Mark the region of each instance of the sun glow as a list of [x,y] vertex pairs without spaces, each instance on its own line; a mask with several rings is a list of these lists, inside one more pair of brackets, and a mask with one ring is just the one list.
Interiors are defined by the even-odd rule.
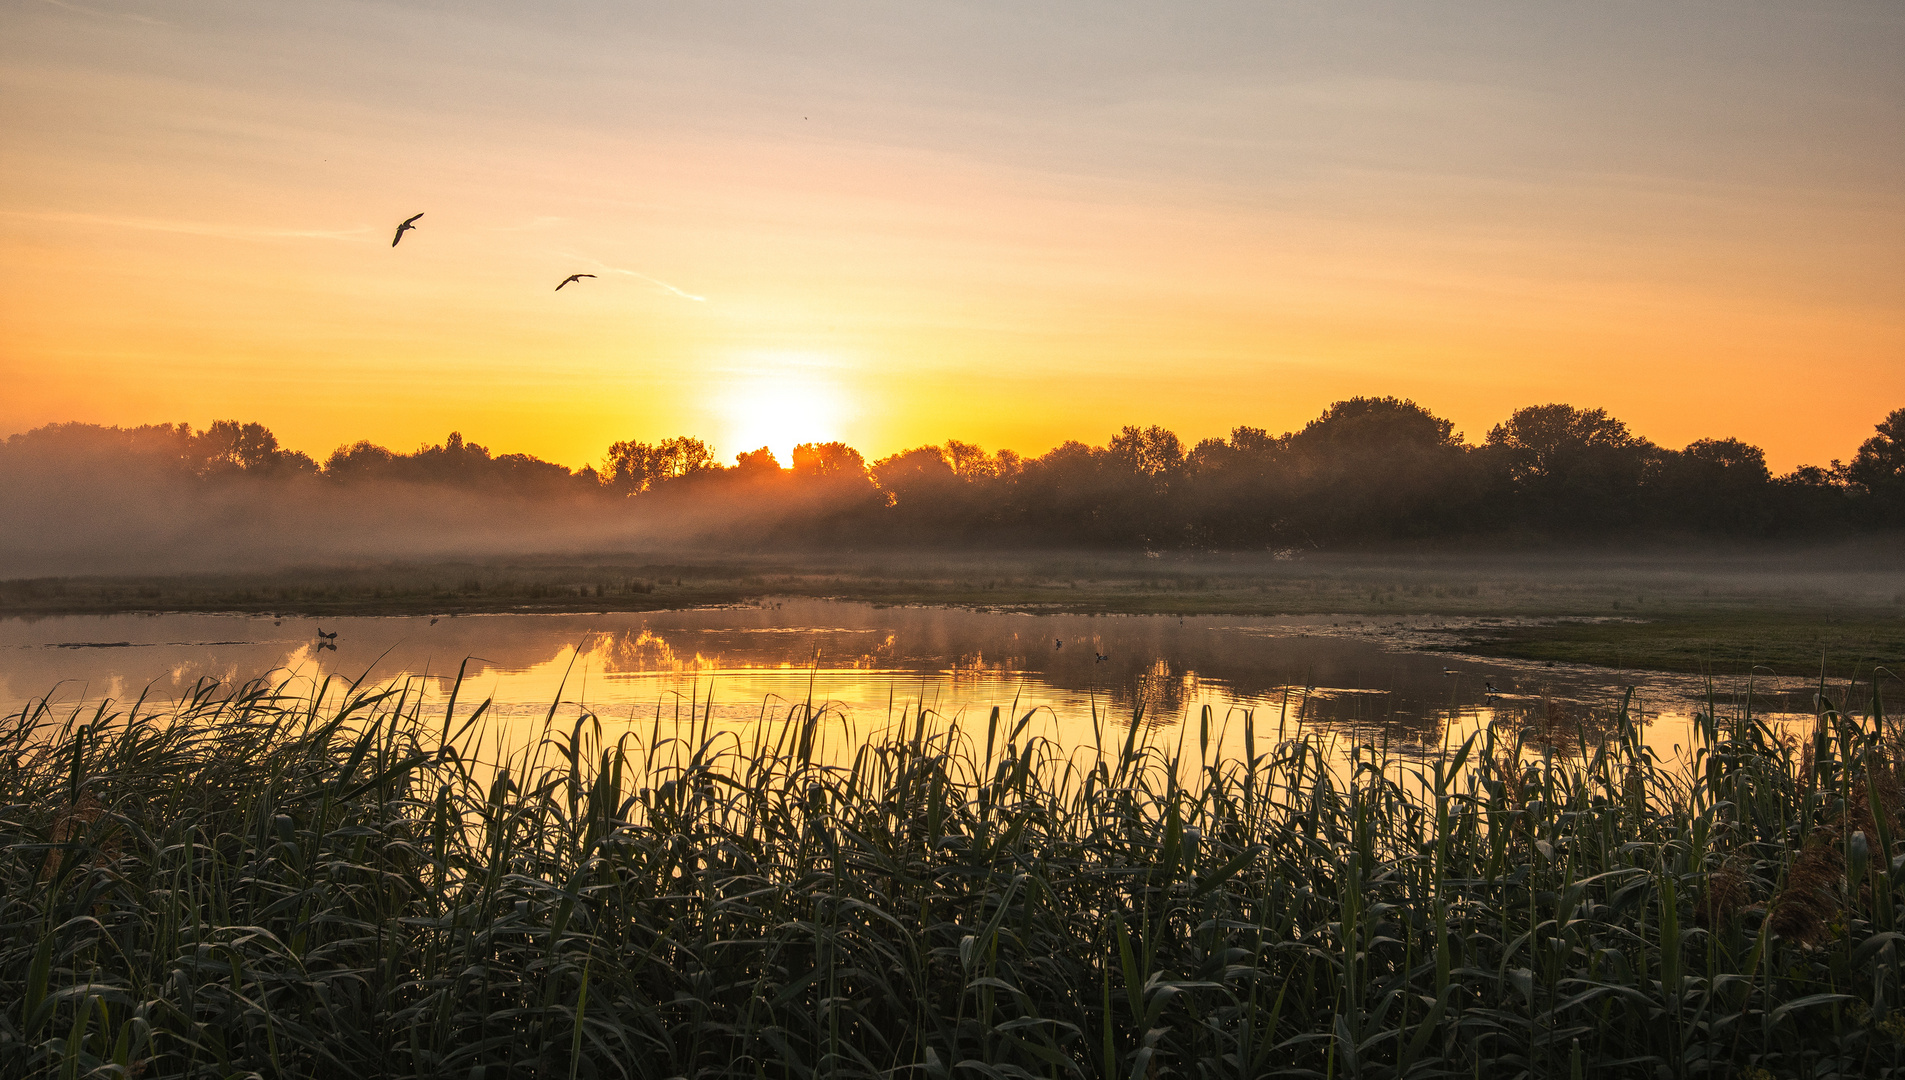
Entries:
[[766,446],[783,466],[790,465],[793,447],[801,443],[829,441],[842,438],[842,426],[849,410],[845,393],[829,375],[800,360],[780,360],[776,370],[760,368],[737,373],[724,386],[718,399],[712,403],[712,411],[719,417],[723,431],[720,452],[730,463],[736,454]]

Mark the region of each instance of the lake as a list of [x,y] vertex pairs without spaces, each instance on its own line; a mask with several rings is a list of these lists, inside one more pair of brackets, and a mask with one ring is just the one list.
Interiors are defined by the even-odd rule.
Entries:
[[[1417,753],[1493,719],[1513,719],[1529,730],[1573,731],[1573,720],[1614,709],[1629,686],[1650,725],[1649,741],[1664,750],[1687,743],[1688,726],[1709,692],[1703,679],[1680,675],[1475,659],[1446,651],[1483,620],[1442,618],[1141,616],[1012,613],[792,599],[744,606],[641,613],[344,618],[195,614],[84,616],[0,620],[0,706],[10,713],[45,695],[63,714],[107,700],[172,700],[207,678],[229,684],[267,675],[305,688],[331,678],[377,686],[408,682],[441,706],[462,667],[459,716],[482,701],[511,739],[532,737],[552,713],[567,726],[587,709],[608,725],[671,723],[692,713],[741,729],[807,701],[826,708],[835,741],[851,743],[923,708],[940,717],[981,724],[994,706],[1024,712],[1041,706],[1031,729],[1078,748],[1142,715],[1152,740],[1196,739],[1196,720],[1207,705],[1226,749],[1238,749],[1244,711],[1252,713],[1259,737],[1309,729]],[[1755,713],[1810,722],[1814,685],[1803,680],[1763,680],[1752,687]],[[1748,688],[1737,679],[1717,685],[1723,713],[1738,708]]]

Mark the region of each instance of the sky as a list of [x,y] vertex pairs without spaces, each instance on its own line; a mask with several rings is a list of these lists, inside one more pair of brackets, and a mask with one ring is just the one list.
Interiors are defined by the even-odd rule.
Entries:
[[[448,434],[581,467],[617,440],[702,436],[721,454],[840,438],[873,457],[950,438],[1035,454],[1069,438],[1099,444],[1125,424],[1162,424],[1192,441],[1246,425],[1281,433],[1354,394],[1412,397],[1477,441],[1516,407],[1554,401],[1606,409],[1661,445],[1732,435],[1764,447],[1775,470],[1848,457],[1905,393],[1905,5],[1874,2],[967,3],[289,3],[180,0],[0,0],[0,435],[66,419],[114,424],[255,419],[313,457],[363,437],[403,451]],[[417,228],[392,248],[394,225],[420,211]]]

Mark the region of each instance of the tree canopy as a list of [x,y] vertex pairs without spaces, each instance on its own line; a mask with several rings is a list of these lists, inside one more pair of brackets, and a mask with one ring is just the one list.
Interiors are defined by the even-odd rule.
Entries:
[[1734,438],[1703,438],[1677,450],[1656,446],[1602,409],[1551,403],[1517,409],[1474,445],[1424,406],[1394,397],[1359,397],[1337,402],[1297,431],[1277,435],[1250,425],[1188,447],[1177,434],[1159,426],[1124,426],[1099,446],[1069,440],[1034,458],[954,439],[869,460],[841,441],[799,445],[785,468],[766,447],[740,452],[726,465],[706,442],[690,436],[613,442],[598,467],[574,470],[524,454],[497,454],[456,432],[406,453],[362,441],[338,447],[321,462],[283,447],[264,425],[222,419],[199,431],[184,423],[121,428],[68,422],[38,428],[0,441],[0,478],[10,490],[81,491],[105,476],[156,491],[167,486],[400,485],[527,499],[583,500],[599,515],[647,505],[729,506],[731,520],[771,520],[774,539],[791,543],[851,538],[855,543],[1069,545],[1227,549],[1361,544],[1402,539],[1482,537],[1585,538],[1677,533],[1760,537],[1808,532],[1826,521],[1847,529],[1905,526],[1905,409],[1892,410],[1852,459],[1773,476],[1761,449]]

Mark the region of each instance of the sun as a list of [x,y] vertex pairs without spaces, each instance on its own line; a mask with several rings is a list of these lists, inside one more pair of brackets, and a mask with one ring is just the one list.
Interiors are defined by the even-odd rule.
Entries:
[[722,430],[720,447],[723,458],[731,461],[735,454],[766,446],[783,466],[790,465],[793,446],[801,443],[830,441],[841,438],[841,427],[848,411],[846,395],[828,374],[796,363],[774,370],[737,373],[725,383],[712,405]]

